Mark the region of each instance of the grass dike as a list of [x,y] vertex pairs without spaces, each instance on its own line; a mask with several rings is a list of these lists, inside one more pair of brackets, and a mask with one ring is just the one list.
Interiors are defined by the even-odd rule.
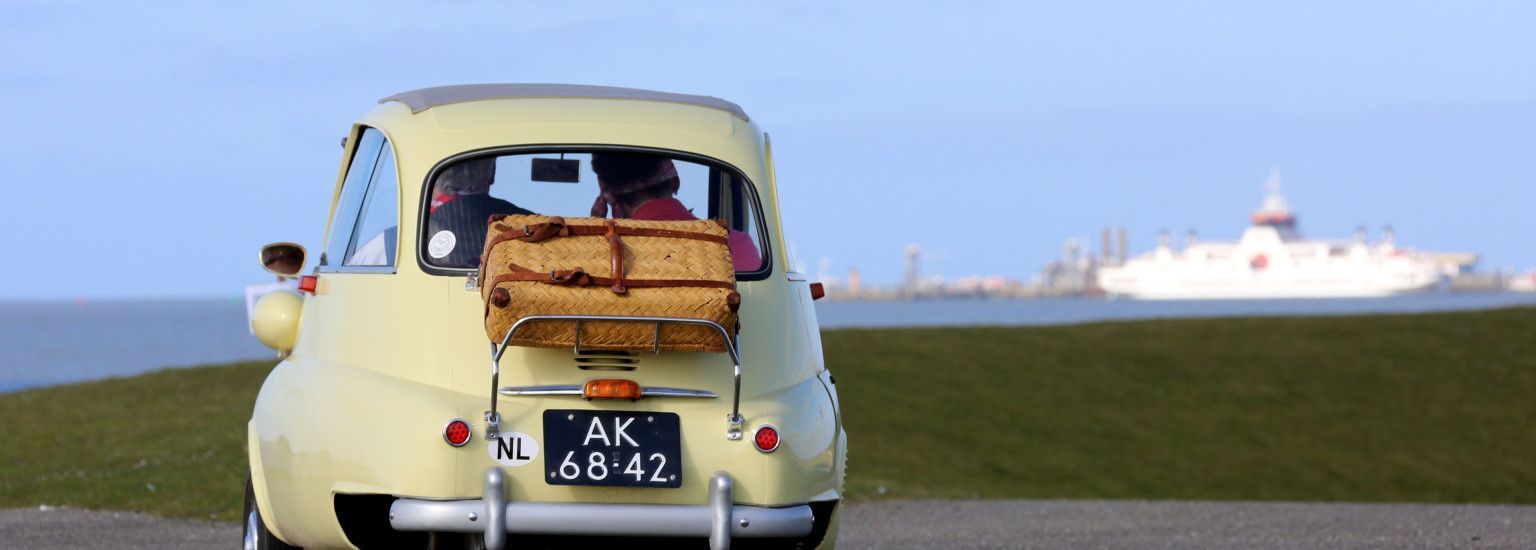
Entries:
[[[831,330],[823,333],[827,364],[836,377],[849,437],[849,497],[856,500],[924,498],[1163,499],[1536,504],[1536,307],[1476,312],[1342,317],[1162,320],[1042,327]],[[54,505],[139,511],[175,517],[237,520],[245,475],[244,432],[256,392],[274,362],[260,361],[183,369],[0,395],[0,507]]]

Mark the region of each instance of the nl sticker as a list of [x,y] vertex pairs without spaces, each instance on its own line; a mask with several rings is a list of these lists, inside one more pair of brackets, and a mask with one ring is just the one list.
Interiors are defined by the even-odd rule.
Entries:
[[513,467],[526,465],[538,456],[539,446],[532,436],[519,432],[500,432],[497,437],[488,441],[488,452],[495,461],[505,466]]
[[442,230],[433,235],[429,241],[428,246],[428,254],[435,259],[440,259],[445,257],[452,252],[456,244],[456,236],[450,231],[446,230]]

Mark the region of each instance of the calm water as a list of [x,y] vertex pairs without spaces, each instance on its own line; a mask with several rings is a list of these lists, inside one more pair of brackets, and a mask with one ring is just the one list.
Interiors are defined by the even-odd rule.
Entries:
[[[233,300],[95,302],[82,305],[66,302],[0,303],[0,392],[145,372],[160,368],[274,357],[248,333],[243,303]],[[818,316],[823,328],[964,325],[1045,325],[1133,319],[1237,316],[1330,315],[1468,310],[1515,306],[1536,306],[1536,294],[1420,294],[1382,299],[1139,302],[1126,300],[1062,299],[1020,300],[938,300],[907,302],[818,302]]]
[[234,300],[180,300],[172,301],[141,301],[95,302],[80,305],[70,302],[0,302],[0,391],[110,377],[131,375],[169,366],[183,366],[276,356],[250,336],[243,302]]

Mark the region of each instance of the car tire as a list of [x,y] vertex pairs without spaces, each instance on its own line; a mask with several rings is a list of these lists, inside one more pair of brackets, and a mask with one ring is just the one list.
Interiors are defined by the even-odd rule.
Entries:
[[275,536],[267,529],[264,521],[261,517],[255,498],[253,485],[248,475],[245,492],[244,507],[242,515],[244,526],[242,548],[246,550],[297,550],[297,547],[287,544]]
[[433,538],[429,548],[433,550],[486,550],[483,534],[455,533],[440,533]]

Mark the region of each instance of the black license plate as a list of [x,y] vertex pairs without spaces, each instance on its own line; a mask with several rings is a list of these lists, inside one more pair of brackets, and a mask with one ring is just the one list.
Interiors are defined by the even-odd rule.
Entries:
[[681,486],[680,441],[679,416],[674,413],[558,410],[545,410],[543,419],[546,475],[546,483],[553,485],[614,486],[675,488]]

